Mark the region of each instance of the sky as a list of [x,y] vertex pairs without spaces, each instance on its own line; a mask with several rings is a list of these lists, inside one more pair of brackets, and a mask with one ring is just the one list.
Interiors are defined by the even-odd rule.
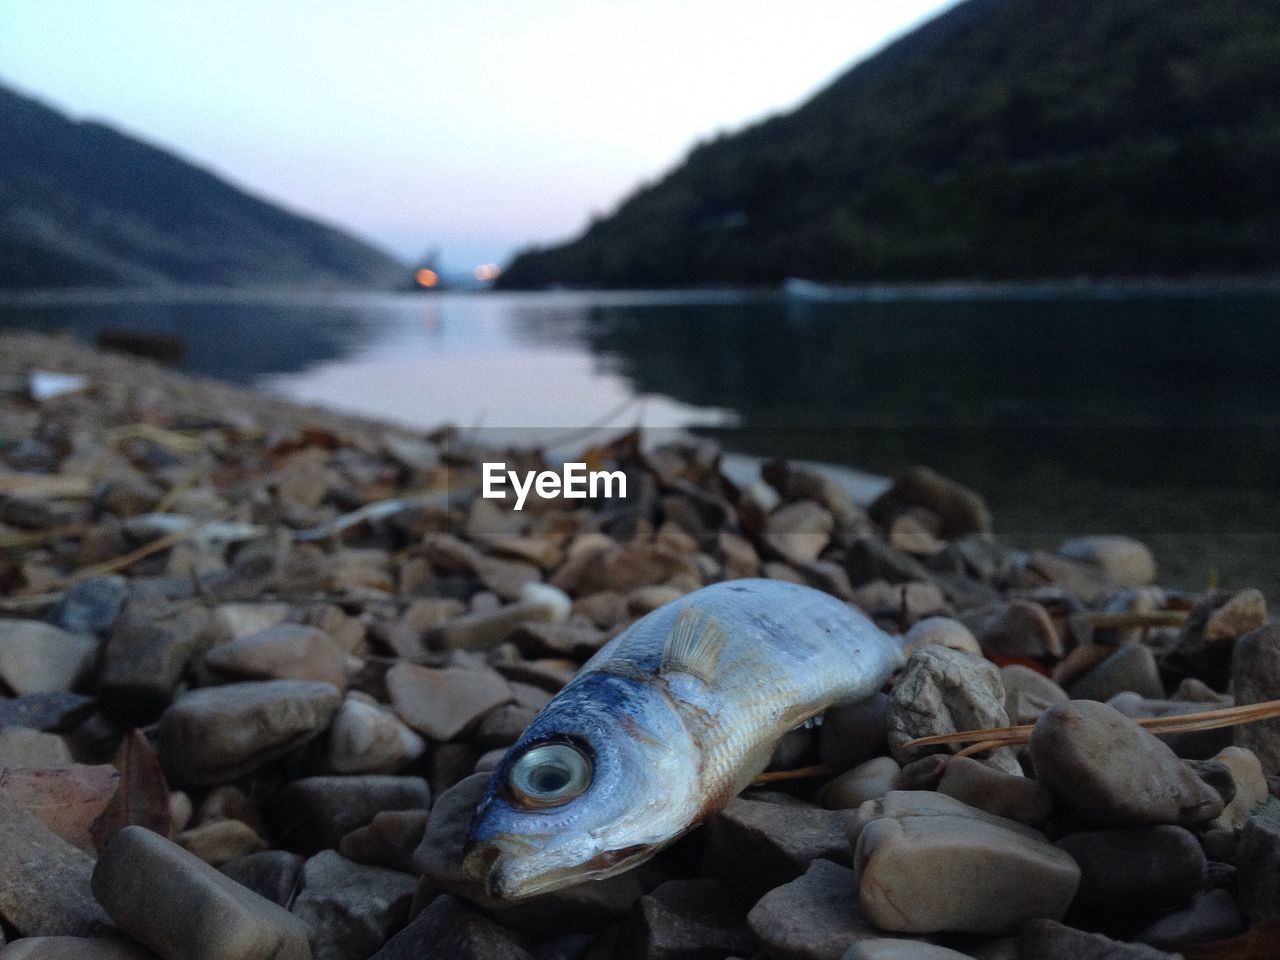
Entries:
[[457,0],[0,0],[0,80],[76,117],[98,118],[218,172],[252,192],[343,227],[408,260],[438,249],[445,268],[465,271],[482,262],[503,262],[518,249],[569,238],[640,185],[666,173],[695,143],[797,105],[852,64],[902,32],[951,4],[937,0]]

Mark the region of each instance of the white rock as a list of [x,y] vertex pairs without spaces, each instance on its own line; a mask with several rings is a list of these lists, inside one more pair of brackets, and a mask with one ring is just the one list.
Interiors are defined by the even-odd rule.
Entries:
[[335,771],[342,773],[392,773],[422,755],[426,748],[425,740],[403,723],[389,710],[382,708],[369,698],[354,692],[346,697],[334,720],[331,731],[330,764]]
[[552,622],[563,622],[569,618],[572,608],[572,599],[562,590],[550,584],[536,581],[527,582],[521,589],[519,599],[523,603],[542,605],[552,612]]
[[98,653],[99,643],[95,638],[70,633],[43,622],[22,620],[0,620],[0,679],[18,696],[35,693],[71,690],[82,676],[92,667]]

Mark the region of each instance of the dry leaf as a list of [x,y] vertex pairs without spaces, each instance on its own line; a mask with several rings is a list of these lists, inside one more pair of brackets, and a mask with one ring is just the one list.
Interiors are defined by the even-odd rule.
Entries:
[[69,764],[47,767],[9,767],[0,776],[0,793],[28,811],[58,836],[82,850],[92,852],[94,848],[94,826],[117,792],[121,773],[112,765],[92,765]]
[[156,756],[144,734],[136,728],[123,738],[112,762],[120,774],[118,787],[111,801],[92,827],[92,836],[98,850],[102,850],[113,835],[125,826],[138,825],[167,837],[170,831],[169,788]]

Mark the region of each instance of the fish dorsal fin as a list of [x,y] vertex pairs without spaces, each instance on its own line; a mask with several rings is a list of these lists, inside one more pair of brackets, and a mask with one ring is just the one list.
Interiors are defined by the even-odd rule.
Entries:
[[689,674],[709,683],[714,675],[718,660],[726,642],[724,630],[716,619],[708,617],[691,605],[687,605],[682,609],[663,646],[660,669],[664,672],[681,672]]

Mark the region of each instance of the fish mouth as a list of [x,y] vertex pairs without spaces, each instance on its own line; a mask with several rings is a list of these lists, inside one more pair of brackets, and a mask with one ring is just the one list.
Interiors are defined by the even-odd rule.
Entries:
[[519,868],[518,857],[497,842],[487,841],[476,844],[463,852],[462,869],[467,877],[483,886],[486,896],[496,900],[517,900],[575,885],[588,877],[580,868],[570,867],[556,868],[536,873]]

